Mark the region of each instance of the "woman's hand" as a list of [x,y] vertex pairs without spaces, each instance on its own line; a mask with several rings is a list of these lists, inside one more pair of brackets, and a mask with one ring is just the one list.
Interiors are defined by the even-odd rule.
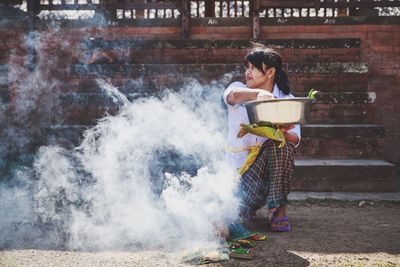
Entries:
[[298,144],[300,140],[298,136],[294,133],[290,132],[288,132],[289,130],[294,128],[296,126],[292,125],[280,125],[282,126],[278,126],[278,130],[279,129],[284,133],[286,140],[296,145]]
[[289,130],[294,128],[296,126],[292,125],[281,125],[277,127],[279,128],[277,129],[280,129],[286,136],[287,131],[289,131]]
[[264,90],[261,91],[260,90],[257,96],[256,100],[259,101],[274,99],[274,95],[271,92]]

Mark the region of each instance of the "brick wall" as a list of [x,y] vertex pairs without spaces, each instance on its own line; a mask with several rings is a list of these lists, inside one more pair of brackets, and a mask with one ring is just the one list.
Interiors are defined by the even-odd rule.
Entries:
[[[361,39],[361,50],[360,59],[368,64],[369,71],[368,76],[368,91],[377,93],[376,105],[377,107],[376,122],[384,125],[385,131],[385,157],[388,161],[399,164],[400,160],[400,86],[400,25],[334,25],[310,26],[299,25],[297,26],[264,26],[261,30],[263,38],[279,39],[286,38],[347,38],[349,37]],[[294,48],[290,53],[292,58],[305,58],[308,56],[325,56],[335,58],[336,50],[326,49],[306,51],[302,50],[299,54]],[[354,51],[347,51],[350,53],[357,53]]]
[[[400,106],[398,102],[400,98],[400,45],[400,27],[396,24],[374,24],[370,23],[366,24],[351,25],[342,23],[331,25],[310,25],[270,24],[261,22],[261,40],[288,39],[316,39],[357,38],[361,40],[359,47],[351,47],[345,50],[338,48],[300,48],[294,47],[276,48],[281,52],[286,63],[311,63],[320,61],[333,62],[361,61],[368,65],[368,73],[364,75],[353,75],[349,73],[344,73],[340,76],[335,75],[303,74],[289,74],[292,86],[296,92],[303,92],[309,89],[308,85],[310,81],[319,82],[321,87],[332,88],[337,91],[368,91],[377,93],[376,108],[372,115],[375,122],[384,126],[385,132],[384,158],[393,163],[400,164]],[[47,74],[63,82],[58,85],[61,92],[75,92],[89,89],[84,84],[88,80],[84,77],[78,77],[71,74],[71,65],[81,63],[89,60],[91,55],[85,46],[85,40],[92,38],[100,38],[108,40],[127,38],[142,40],[180,40],[180,26],[178,22],[176,25],[145,27],[134,26],[90,27],[62,26],[55,31],[47,29],[45,25],[40,26],[38,31],[43,34],[40,50],[47,56],[55,60],[51,70]],[[175,48],[161,48],[153,47],[151,51],[145,50],[136,50],[128,47],[123,51],[114,51],[114,56],[135,64],[155,63],[218,63],[223,64],[240,63],[246,51],[246,45],[239,47],[233,47],[227,46],[223,48],[211,47],[180,49],[178,56]],[[206,19],[202,21],[193,21],[190,31],[190,40],[249,40],[251,36],[251,22],[247,19],[242,19],[235,23],[228,22],[224,23],[216,19],[212,21]],[[25,64],[28,58],[26,54],[28,50],[21,42],[21,34],[27,30],[4,28],[0,30],[0,65],[10,63],[10,55],[21,65]],[[346,80],[346,88],[339,88],[338,79]],[[125,77],[121,75],[120,79],[113,77],[116,83],[123,83]],[[10,84],[9,88],[16,88],[19,84]],[[324,119],[324,112],[320,112],[320,120]],[[13,95],[12,89],[8,95]]]

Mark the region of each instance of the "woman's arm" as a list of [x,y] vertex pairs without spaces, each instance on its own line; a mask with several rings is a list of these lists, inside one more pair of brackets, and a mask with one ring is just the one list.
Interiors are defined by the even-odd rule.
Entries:
[[233,105],[239,104],[250,101],[257,100],[261,100],[260,97],[266,97],[262,99],[269,99],[273,98],[273,95],[269,92],[265,90],[259,89],[246,89],[240,88],[242,89],[234,89],[228,94],[227,99],[228,104]]
[[286,132],[285,136],[287,141],[288,141],[292,143],[293,143],[296,147],[299,142],[299,137],[294,133],[290,132]]
[[297,146],[300,140],[296,133],[292,133],[294,132],[289,132],[289,130],[294,128],[296,126],[292,125],[288,125],[290,126],[280,126],[279,129],[285,134],[286,140],[292,143]]

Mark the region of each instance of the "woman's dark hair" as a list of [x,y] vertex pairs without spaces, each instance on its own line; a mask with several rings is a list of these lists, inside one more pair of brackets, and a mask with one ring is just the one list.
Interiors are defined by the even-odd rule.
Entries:
[[275,68],[276,72],[274,80],[280,90],[286,95],[290,93],[290,89],[289,82],[288,78],[286,74],[282,69],[282,64],[281,55],[276,51],[272,49],[256,43],[252,43],[253,47],[249,53],[245,57],[245,61],[246,67],[249,62],[255,66],[258,70],[265,74],[265,71],[262,64],[266,64],[267,69],[273,67]]

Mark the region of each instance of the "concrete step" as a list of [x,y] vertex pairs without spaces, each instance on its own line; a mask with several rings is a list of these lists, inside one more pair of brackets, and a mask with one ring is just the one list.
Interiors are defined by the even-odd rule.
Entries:
[[[315,104],[309,105],[306,111],[307,122],[311,124],[352,124],[350,123],[364,124],[373,123],[375,120],[375,113],[376,107],[375,103],[376,97],[376,92],[327,92],[321,91],[317,96],[317,100]],[[294,96],[306,96],[306,93],[299,93],[295,92]]]
[[[297,153],[295,162],[296,166],[292,183],[292,190],[299,191],[321,191],[334,192],[338,191],[355,192],[393,192],[395,188],[396,166],[381,159],[351,159],[315,158],[303,158]],[[57,139],[57,144],[70,148],[76,146],[82,138],[82,133],[88,126],[76,125],[57,125],[49,128],[48,133],[50,142]],[[301,146],[305,146],[303,139]],[[337,149],[333,146],[332,149]]]
[[[306,114],[308,123],[313,124],[328,124],[365,123],[373,123],[375,118],[375,102],[376,94],[373,92],[345,92],[341,93],[333,92],[321,92],[317,97],[316,104],[309,105]],[[86,124],[102,116],[106,110],[112,113],[116,106],[112,102],[110,98],[102,93],[97,84],[92,83],[92,88],[86,87],[87,93],[66,92],[61,95],[61,102],[64,109],[68,114],[67,123],[73,123]],[[139,86],[139,84],[122,85],[119,89],[130,98],[152,94],[158,94],[151,90],[147,90]],[[305,96],[305,93],[293,93],[297,96]],[[78,118],[78,121],[74,121],[74,118]]]
[[[297,201],[312,200],[320,200],[324,201],[326,200],[347,201],[366,201],[366,205],[372,205],[376,204],[375,202],[385,201],[394,202],[400,202],[400,192],[396,191],[397,192],[315,192],[295,191],[291,191],[288,197],[289,200]],[[362,203],[359,204],[362,205]]]
[[[306,95],[312,89],[331,95],[336,98],[346,98],[351,101],[351,98],[360,98],[361,95],[366,93],[368,86],[368,74],[342,73],[340,76],[332,74],[323,74],[307,75],[293,74],[289,75],[290,84],[293,93],[297,96]],[[200,76],[196,74],[191,77],[188,75],[180,75],[172,73],[170,75],[160,74],[151,77],[151,79],[143,79],[146,75],[126,76],[107,76],[107,78],[114,86],[118,87],[121,91],[130,93],[140,91],[160,91],[165,86],[173,86],[173,88],[180,88],[188,83],[188,78],[194,78]],[[69,77],[61,87],[63,92],[92,93],[99,92],[96,80],[101,75],[78,75],[75,73]],[[227,76],[222,79],[217,79],[223,76],[215,75],[219,86],[225,87],[234,81],[243,81],[244,77],[240,67],[237,72],[231,72],[229,77]],[[199,81],[209,85],[210,81],[200,77]],[[355,97],[348,96],[347,93],[352,93]],[[338,96],[338,93],[346,95],[344,96]],[[361,98],[371,97],[365,95]]]
[[[215,49],[228,48],[249,49],[250,44],[249,40],[213,40],[197,39],[185,40],[181,39],[177,40],[142,39],[136,38],[118,38],[114,39],[98,38],[89,38],[82,41],[82,48],[89,50],[107,50],[124,49],[128,48],[137,50],[154,49],[162,49],[173,48],[177,50],[180,49],[190,49],[213,48]],[[273,48],[294,48],[305,49],[309,48],[316,49],[339,48],[360,48],[361,42],[360,38],[327,38],[325,39],[278,39],[258,40],[257,42]]]
[[307,122],[311,124],[349,124],[353,123],[362,124],[370,124],[375,122],[376,110],[376,104],[362,104],[358,103],[352,104],[344,104],[340,103],[334,104],[321,104],[317,102],[317,103],[309,106],[306,113]]
[[[100,77],[106,77],[121,84],[124,81],[135,81],[142,80],[142,86],[154,90],[161,90],[166,87],[174,89],[180,88],[193,79],[206,84],[212,81],[218,81],[221,85],[226,86],[233,81],[244,81],[244,67],[243,63],[230,63],[228,64],[215,63],[211,64],[75,64],[71,65],[70,74],[66,77],[68,81],[76,81],[83,80],[85,84],[88,80]],[[307,92],[311,89],[327,92],[364,92],[368,86],[368,67],[364,62],[358,61],[350,62],[337,62],[287,63],[283,66],[288,75],[292,90],[296,92]]]
[[[316,96],[316,104],[324,105],[339,104],[373,104],[376,99],[376,92],[319,92]],[[76,90],[63,92],[62,97],[68,99],[84,99],[88,97],[87,102],[94,98],[93,104],[101,104],[100,102],[105,96],[95,79],[88,80],[85,89],[81,90],[75,85],[74,89]],[[120,91],[128,96],[131,94],[140,93],[157,93],[150,90],[150,89],[141,87],[141,84],[132,84],[131,87],[122,85],[115,84],[111,82]],[[308,94],[301,92],[293,92],[291,93],[297,97],[306,97]],[[215,86],[209,85],[213,90],[221,90],[221,94],[223,93],[224,87],[213,85]],[[65,85],[66,88],[70,88],[74,86]],[[125,80],[125,84],[130,81]]]
[[317,159],[298,159],[294,161],[296,165],[291,189],[295,191],[320,191],[335,192],[339,191],[354,192],[393,192],[395,188],[395,165],[383,160],[375,159]]
[[[316,158],[320,157],[325,158],[355,158],[359,159],[380,158],[383,153],[383,146],[384,142],[383,135],[384,128],[379,125],[304,125],[302,131],[302,138],[300,146],[298,147],[296,155],[301,158]],[[56,140],[60,140],[61,143],[69,145],[78,144],[82,131],[88,125],[60,125],[49,128],[49,135]]]
[[[112,61],[115,63],[140,63],[144,64],[154,63],[158,64],[173,63],[242,63],[250,45],[249,40],[202,40],[198,39],[186,40],[147,40],[135,38],[116,38],[112,39],[96,38],[85,39],[81,45],[85,55],[81,59],[81,63],[89,61],[100,63],[106,61]],[[296,62],[307,62],[324,61],[328,62],[337,61],[348,61],[361,60],[360,51],[361,40],[357,38],[335,38],[333,39],[279,39],[259,40],[257,41],[280,52],[285,62],[295,63]]]
[[[109,64],[75,64],[71,65],[71,78],[78,77],[97,77],[101,76],[114,77],[128,77],[133,78],[138,77],[156,77],[157,75],[168,74],[168,76],[175,76],[183,78],[196,78],[198,77],[206,80],[210,77],[218,77],[230,72],[240,72],[243,76],[244,72],[244,64],[242,63],[232,63],[222,64],[220,63],[194,64],[117,64],[113,63]],[[323,62],[301,63],[287,63],[283,64],[284,70],[289,74],[306,74],[310,75],[317,74],[336,75],[349,74],[364,75],[368,74],[368,65],[361,61],[352,61],[348,62]]]
[[361,73],[343,73],[339,75],[334,73],[328,74],[327,73],[321,74],[316,73],[310,74],[305,75],[301,73],[291,73],[287,76],[289,76],[290,85],[293,91],[300,92],[307,92],[311,89],[313,89],[324,92],[364,92],[368,87],[369,79],[367,73],[359,74]]
[[336,124],[332,125],[326,124],[309,124],[302,126],[302,135],[301,144],[298,148],[297,155],[300,157],[306,157],[313,158],[318,157],[341,158],[379,158],[383,155],[384,143],[384,126],[373,124]]
[[[351,101],[362,103],[367,102],[363,104],[316,104],[317,107],[311,105],[310,110],[307,111],[309,123],[316,122],[320,122],[325,124],[307,124],[302,126],[302,138],[301,145],[298,149],[298,156],[307,157],[358,158],[378,158],[383,155],[384,143],[384,130],[383,126],[375,124],[354,124],[360,117],[362,122],[373,122],[374,107],[369,104],[373,99],[367,97],[374,94],[365,93],[363,97],[359,96],[354,98],[350,97]],[[114,114],[118,111],[117,105],[113,103],[111,98],[103,94],[97,93],[68,93],[62,95],[61,100],[64,113],[64,123],[76,125],[93,125],[96,121],[107,113]],[[330,100],[326,97],[324,101],[338,101],[337,97]],[[327,124],[327,123],[341,122],[341,124]],[[345,103],[350,100],[346,98],[342,99]],[[137,92],[140,95],[146,93]],[[130,98],[132,96],[127,93]]]

